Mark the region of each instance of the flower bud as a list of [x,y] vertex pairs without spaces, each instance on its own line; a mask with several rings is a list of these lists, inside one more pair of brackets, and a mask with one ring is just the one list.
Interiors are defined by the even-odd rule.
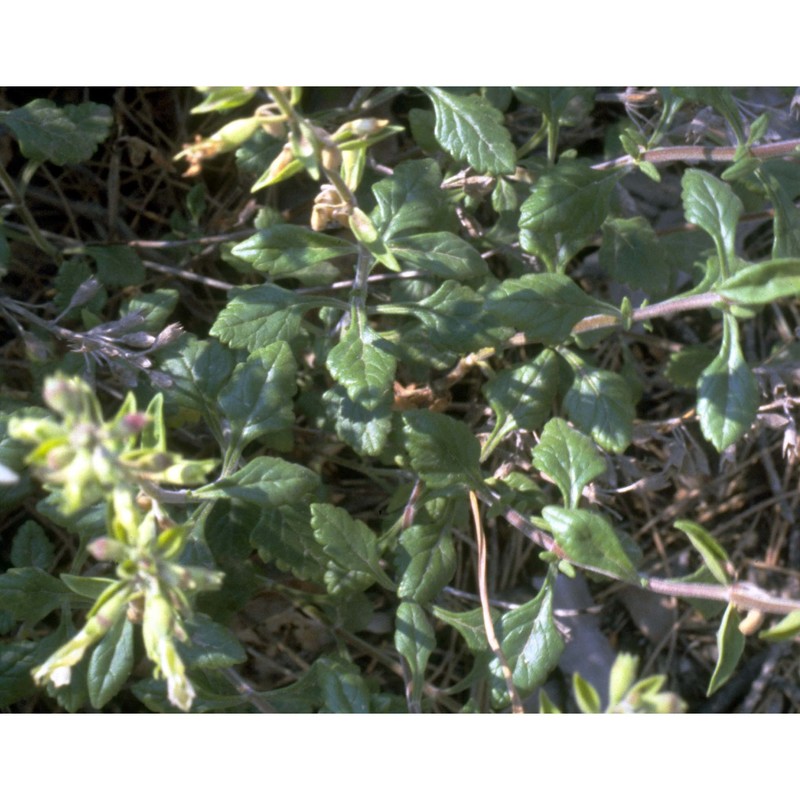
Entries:
[[350,218],[350,227],[357,239],[367,244],[374,243],[379,237],[378,233],[369,217],[359,208],[354,208],[351,213]]

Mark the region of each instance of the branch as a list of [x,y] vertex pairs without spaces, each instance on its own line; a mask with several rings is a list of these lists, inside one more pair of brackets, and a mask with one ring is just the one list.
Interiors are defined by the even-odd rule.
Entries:
[[[777,597],[748,582],[738,582],[730,585],[691,583],[640,575],[638,581],[631,581],[607,571],[569,559],[553,537],[536,527],[515,510],[507,507],[501,507],[501,513],[510,524],[539,546],[580,569],[660,594],[680,598],[709,600],[734,605],[740,609],[768,614],[784,615],[800,610],[800,599]],[[483,490],[477,494],[483,502],[491,506],[499,506],[500,497],[490,490]]]
[[[674,146],[642,151],[638,159],[628,155],[594,165],[594,169],[602,170],[625,166],[634,166],[639,160],[656,164],[665,164],[684,161],[704,161],[728,163],[735,160],[739,148],[734,146],[720,147],[696,146]],[[752,146],[746,150],[746,154],[762,160],[796,154],[800,145],[800,138]]]

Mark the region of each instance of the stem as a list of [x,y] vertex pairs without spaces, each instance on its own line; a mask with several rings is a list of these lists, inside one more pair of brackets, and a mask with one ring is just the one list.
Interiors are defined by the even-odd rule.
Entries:
[[[704,161],[728,163],[734,161],[739,148],[734,146],[719,147],[697,146],[676,146],[656,149],[642,152],[638,160],[658,164],[665,164],[682,161]],[[780,157],[795,154],[800,146],[800,139],[790,139],[751,147],[746,150],[747,154],[755,158],[764,159]],[[594,169],[603,170],[623,166],[633,166],[638,161],[630,156],[626,155],[613,160],[594,165]]]
[[[720,303],[725,303],[725,299],[715,292],[707,292],[699,294],[670,299],[651,305],[641,307],[633,311],[631,317],[631,322],[638,322],[658,317],[667,316],[681,312],[711,307]],[[619,317],[609,314],[597,314],[585,318],[576,323],[571,332],[573,335],[621,325],[623,320]]]
[[22,195],[18,191],[14,181],[0,162],[0,184],[8,195],[17,212],[26,224],[31,238],[40,249],[57,262],[61,260],[59,251],[47,241],[45,237],[27,206]]
[[516,714],[524,713],[522,703],[514,685],[512,672],[497,638],[491,614],[486,573],[486,540],[482,525],[477,495],[471,490],[469,496],[475,529],[478,564],[478,585],[485,633],[489,644],[500,665],[512,705],[512,712]]
[[[733,604],[739,609],[760,611],[766,614],[785,615],[800,610],[800,599],[776,597],[748,582],[738,582],[731,585],[692,583],[640,575],[638,581],[631,581],[609,572],[568,558],[553,537],[539,529],[512,508],[504,507],[501,512],[509,523],[543,549],[554,554],[559,558],[585,571],[664,595],[679,598],[709,600],[727,604]],[[492,505],[499,505],[500,497],[490,490],[482,490],[478,494],[482,502]]]

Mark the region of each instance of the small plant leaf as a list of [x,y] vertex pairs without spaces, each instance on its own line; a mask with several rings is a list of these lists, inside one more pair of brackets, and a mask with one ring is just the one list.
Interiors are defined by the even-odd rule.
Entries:
[[205,87],[197,88],[204,96],[203,100],[191,109],[191,114],[199,114],[231,110],[247,103],[255,96],[258,90],[251,87],[217,87],[211,88]]
[[577,509],[569,509],[551,505],[542,509],[542,515],[550,527],[556,541],[570,560],[580,565],[589,566],[622,580],[629,581],[636,581],[638,576],[635,564],[631,559],[630,546],[626,547],[620,537],[604,517],[595,512]]
[[785,185],[781,177],[779,166],[768,161],[761,163],[757,174],[774,209],[772,258],[776,259],[800,257],[800,210],[794,205],[793,198],[796,189],[790,185]]
[[[433,606],[433,613],[435,617],[451,626],[461,635],[470,651],[477,655],[482,656],[487,667],[491,655],[485,631],[482,608],[477,608],[464,612],[454,612],[438,606]],[[494,624],[498,623],[500,613],[492,607],[492,616]]]
[[100,143],[107,138],[113,121],[111,109],[107,106],[90,102],[59,107],[53,101],[46,99],[36,99],[24,106],[10,111],[0,112],[0,123],[8,127],[19,142],[22,154],[32,161],[48,161],[57,165],[76,164],[91,158]]
[[591,366],[572,353],[569,360],[576,369],[574,380],[564,399],[564,408],[575,425],[592,436],[597,443],[611,452],[621,453],[627,448],[631,441],[635,408],[629,385],[621,375]]
[[569,508],[576,508],[586,485],[603,473],[606,468],[605,461],[597,451],[597,447],[590,438],[569,426],[565,420],[553,417],[545,426],[539,442],[533,449],[533,461],[535,466],[555,482]]
[[493,320],[483,315],[484,299],[474,290],[447,279],[433,294],[413,306],[410,310],[425,323],[424,335],[434,347],[444,348],[457,353],[468,353],[496,343],[496,339],[492,334]]
[[424,603],[432,602],[453,577],[457,566],[456,552],[449,526],[442,521],[431,524],[420,524],[408,526],[401,534],[395,559],[400,579],[397,593],[399,598]]
[[280,340],[291,341],[298,333],[303,312],[313,303],[295,293],[272,284],[265,285],[235,292],[228,304],[219,314],[209,333],[232,347],[243,347],[252,352]]
[[243,662],[248,658],[244,648],[230,629],[212,620],[204,614],[197,613],[186,623],[187,641],[178,643],[178,648],[187,668],[211,670],[222,669]]
[[588,714],[599,714],[602,710],[600,697],[596,689],[576,672],[573,675],[573,692],[575,700],[581,713]]
[[455,222],[455,214],[448,202],[446,193],[441,189],[442,175],[438,164],[429,158],[404,162],[398,165],[392,176],[379,181],[371,188],[379,206],[372,214],[373,224],[387,242],[402,234],[406,235],[434,230],[450,230]]
[[259,556],[266,562],[275,562],[280,569],[291,572],[300,579],[322,583],[325,570],[328,560],[313,532],[309,505],[298,505],[294,504],[275,508],[263,508],[258,522],[250,531],[250,542],[258,551]]
[[448,416],[426,410],[413,410],[402,413],[404,443],[414,469],[430,488],[478,487],[483,483],[479,465],[480,445],[467,425]]
[[756,417],[759,403],[759,390],[752,372],[746,363],[740,350],[738,323],[730,314],[724,314],[723,341],[718,355],[702,373],[697,383],[697,413],[704,436],[720,452],[739,440],[750,428]]
[[456,160],[466,162],[481,174],[507,174],[514,172],[516,160],[516,154],[510,134],[503,124],[503,115],[484,98],[477,96],[459,96],[435,87],[423,89],[432,100],[436,116],[435,135],[442,147]]
[[685,172],[681,182],[682,186],[682,199],[687,221],[696,224],[709,234],[715,242],[719,259],[726,269],[723,275],[728,274],[735,259],[735,237],[738,221],[744,209],[742,202],[729,185],[704,170],[690,169]]
[[288,277],[313,265],[346,255],[356,255],[358,248],[353,243],[330,235],[311,231],[296,225],[278,224],[260,231],[234,247],[232,251],[233,255],[251,264],[255,270],[267,273],[274,278]]
[[397,651],[407,663],[410,674],[410,701],[420,703],[424,686],[424,674],[429,659],[436,645],[435,633],[427,614],[419,603],[412,601],[402,601],[397,609],[394,641]]
[[134,647],[133,624],[124,616],[118,619],[92,652],[87,675],[87,685],[89,701],[96,710],[106,705],[120,690],[131,673],[134,663]]
[[321,396],[325,404],[328,417],[332,419],[338,437],[361,455],[377,456],[383,451],[392,427],[392,397],[387,397],[381,402],[370,407],[350,399],[344,387],[336,385]]
[[537,236],[551,236],[560,235],[574,241],[581,240],[591,235],[600,228],[608,213],[611,194],[621,176],[620,172],[595,170],[585,164],[573,161],[563,161],[547,172],[534,184],[530,195],[522,205],[519,226]]
[[794,297],[800,294],[800,258],[780,258],[744,267],[739,270],[731,277],[717,285],[716,290],[723,298],[733,303],[750,304],[766,304],[785,297]]
[[22,524],[14,537],[11,548],[11,562],[14,567],[36,567],[45,571],[49,570],[53,564],[55,553],[53,544],[47,537],[43,528],[32,519]]
[[294,419],[291,401],[296,389],[295,377],[296,365],[289,346],[284,341],[278,341],[251,354],[245,362],[237,366],[227,387],[219,393],[219,406],[230,421],[234,446],[243,447],[252,440],[267,433],[277,433],[290,427]]
[[503,370],[484,385],[483,392],[496,417],[494,429],[483,445],[483,459],[496,443],[515,430],[538,430],[550,414],[558,389],[559,358],[553,350],[545,350],[531,362],[515,369]]
[[633,289],[641,289],[651,297],[661,296],[669,287],[671,274],[657,236],[647,220],[641,217],[607,220],[603,225],[603,239],[599,254],[600,264],[615,280],[628,285]]
[[560,344],[568,339],[574,326],[585,317],[600,313],[607,313],[618,317],[620,312],[616,308],[596,300],[581,290],[570,277],[559,274],[531,274],[518,278],[507,279],[490,292],[486,306],[488,312],[501,323],[522,332],[532,341],[552,345]]
[[71,592],[61,581],[36,567],[11,568],[0,576],[0,610],[5,610],[11,613],[15,620],[20,620],[33,625],[70,598]]
[[717,634],[718,658],[707,689],[707,696],[710,696],[728,681],[733,673],[743,653],[745,644],[745,636],[739,631],[740,618],[733,604],[728,604],[719,627]]
[[325,553],[335,564],[352,575],[359,575],[359,588],[363,589],[375,582],[393,592],[395,587],[380,565],[377,538],[373,532],[362,522],[353,519],[345,509],[324,503],[316,503],[311,506],[311,521],[315,539],[321,544]]
[[778,642],[791,640],[796,638],[800,632],[800,611],[792,611],[777,623],[767,630],[763,631],[759,634],[759,639],[771,642]]
[[146,275],[143,263],[135,251],[127,246],[118,245],[86,247],[87,254],[96,262],[98,280],[107,288],[141,285],[145,280]]
[[[541,590],[532,600],[504,614],[496,625],[496,633],[502,650],[512,674],[513,683],[522,697],[527,697],[538,687],[544,683],[548,676],[556,667],[564,648],[564,643],[553,620],[553,583],[555,572],[552,568]],[[493,657],[489,664],[490,681],[493,704],[501,708],[511,703],[499,659]]]
[[268,456],[257,456],[251,460],[240,470],[207,486],[194,491],[193,495],[208,498],[217,498],[228,497],[232,499],[256,504],[261,508],[282,506],[299,500],[317,489],[320,477],[306,467],[288,462],[280,458]]
[[398,237],[392,240],[390,247],[396,258],[408,268],[417,270],[446,279],[465,281],[485,277],[488,273],[488,267],[478,251],[468,243],[453,234],[446,231],[416,234],[412,236]]
[[673,524],[679,530],[686,533],[695,548],[701,555],[705,564],[716,580],[723,585],[727,585],[730,581],[732,565],[728,556],[724,549],[703,526],[688,520],[679,520]]
[[368,713],[370,709],[369,702],[370,698],[367,686],[363,678],[353,664],[342,659],[326,658],[324,666],[320,671],[318,679],[322,705],[320,710],[324,713]]
[[609,709],[613,708],[622,702],[635,682],[637,675],[639,658],[633,655],[621,652],[617,656],[611,668],[609,679]]
[[332,376],[345,390],[350,400],[367,410],[371,410],[384,403],[392,393],[392,386],[396,364],[396,358],[388,352],[388,347],[383,339],[364,324],[361,318],[356,316],[344,332],[339,343],[328,354],[326,364]]

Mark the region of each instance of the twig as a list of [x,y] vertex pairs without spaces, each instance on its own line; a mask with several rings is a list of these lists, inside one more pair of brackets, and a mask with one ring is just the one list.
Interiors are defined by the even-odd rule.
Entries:
[[[746,581],[741,581],[728,585],[696,583],[688,583],[639,574],[637,581],[629,580],[605,570],[569,558],[553,537],[539,529],[514,510],[504,506],[500,511],[510,524],[544,549],[555,554],[559,558],[583,570],[657,593],[678,598],[706,600],[735,605],[738,609],[759,611],[768,614],[784,615],[800,610],[800,599],[777,597]],[[482,501],[491,505],[499,505],[499,497],[492,492],[482,491],[478,493]]]
[[512,673],[496,635],[491,614],[486,576],[486,540],[482,525],[476,494],[470,490],[469,494],[476,536],[478,564],[478,584],[485,631],[489,645],[499,662],[504,676],[512,707],[512,713],[519,714],[524,713],[522,703],[514,685]]
[[[605,162],[593,165],[594,169],[601,170],[634,165],[639,161],[657,164],[665,164],[684,161],[704,161],[728,163],[734,161],[739,148],[733,146],[721,147],[695,146],[675,146],[643,151],[637,159],[627,155]],[[795,154],[800,146],[800,138],[753,146],[746,151],[748,155],[761,159],[773,158]]]

